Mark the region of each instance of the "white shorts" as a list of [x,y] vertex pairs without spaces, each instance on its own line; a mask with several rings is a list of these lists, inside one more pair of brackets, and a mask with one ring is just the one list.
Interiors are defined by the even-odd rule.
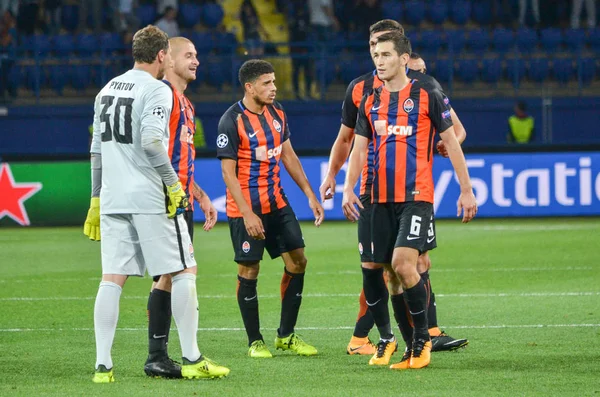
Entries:
[[182,214],[173,219],[169,219],[166,214],[101,214],[100,219],[102,267],[103,274],[113,274],[137,276],[143,276],[146,270],[152,276],[174,273],[195,266],[194,251],[187,225]]

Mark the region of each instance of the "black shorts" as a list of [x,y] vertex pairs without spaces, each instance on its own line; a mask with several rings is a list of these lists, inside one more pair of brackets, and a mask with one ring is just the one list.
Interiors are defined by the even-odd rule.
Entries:
[[373,255],[375,263],[391,263],[394,249],[400,247],[405,247],[417,249],[420,254],[430,249],[435,242],[435,231],[433,221],[433,205],[427,202],[419,201],[414,202],[373,204],[371,224],[371,230],[373,242]]
[[[190,239],[193,244],[194,226],[194,212],[192,211],[185,211],[183,215],[185,221],[187,226],[190,237]],[[158,282],[160,278],[160,275],[153,277],[153,282]]]
[[283,253],[288,252],[305,247],[304,241],[299,223],[291,206],[288,205],[278,210],[265,214],[258,214],[262,221],[265,232],[265,240],[256,240],[249,236],[245,227],[243,218],[239,217],[233,218],[228,218],[231,238],[235,254],[234,261],[239,263],[246,262],[256,262],[262,260],[265,247],[272,259],[279,257]]
[[372,210],[371,195],[365,194],[360,196],[360,200],[364,208],[365,209],[360,210],[360,216],[358,220],[358,248],[359,250],[361,263],[373,262],[373,256],[371,246],[372,241],[371,234],[371,218]]

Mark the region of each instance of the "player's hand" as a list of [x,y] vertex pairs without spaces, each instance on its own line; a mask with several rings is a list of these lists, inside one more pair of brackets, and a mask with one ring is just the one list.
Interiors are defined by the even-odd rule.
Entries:
[[265,240],[265,233],[262,221],[257,215],[252,212],[251,213],[243,217],[245,226],[248,234],[253,238],[259,240]]
[[101,237],[100,230],[100,201],[99,197],[92,197],[91,200],[90,205],[84,225],[84,234],[89,237],[90,240],[95,241],[100,241]]
[[315,218],[315,223],[314,221],[315,226],[319,227],[322,223],[324,219],[324,210],[320,202],[315,197],[310,199],[309,200],[309,206],[312,211]]
[[437,150],[440,155],[446,158],[448,158],[449,157],[447,149],[443,141],[439,140],[436,146],[436,148]]
[[180,214],[182,214],[190,205],[188,197],[183,188],[179,181],[174,184],[167,187],[167,194],[168,198],[167,213],[169,218],[173,218]]
[[198,201],[200,208],[203,212],[205,216],[205,222],[202,229],[208,232],[215,226],[218,216],[217,212],[210,199],[207,195],[203,195],[201,199]]
[[321,200],[323,202],[328,199],[332,199],[335,193],[336,182],[334,177],[327,176],[323,182],[322,183],[319,189]]
[[361,209],[365,209],[359,199],[356,195],[353,190],[351,191],[346,191],[345,189],[343,196],[342,204],[342,208],[343,212],[347,219],[353,222],[357,221],[360,217],[360,213],[356,206],[357,206]]
[[467,193],[461,193],[457,202],[457,217],[461,217],[461,211],[463,214],[462,223],[467,223],[472,220],[475,216],[477,212],[477,205],[475,197],[471,189],[471,191]]

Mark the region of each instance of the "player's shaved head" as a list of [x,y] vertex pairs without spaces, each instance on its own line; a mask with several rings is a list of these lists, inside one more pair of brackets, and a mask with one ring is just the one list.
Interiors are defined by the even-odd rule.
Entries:
[[401,24],[394,20],[389,19],[381,20],[370,26],[369,31],[370,35],[381,32],[399,32],[400,34],[404,34],[404,30]]
[[410,69],[426,74],[427,70],[426,65],[424,60],[418,53],[414,52],[413,51],[410,55],[410,59],[407,66]]
[[262,60],[253,59],[245,62],[241,67],[239,71],[238,76],[240,82],[244,87],[246,83],[253,83],[261,76],[265,74],[270,74],[275,72],[273,66],[269,62]]
[[169,39],[169,44],[171,47],[172,56],[175,57],[181,50],[185,48],[187,44],[193,44],[193,42],[188,39],[184,37],[174,37]]

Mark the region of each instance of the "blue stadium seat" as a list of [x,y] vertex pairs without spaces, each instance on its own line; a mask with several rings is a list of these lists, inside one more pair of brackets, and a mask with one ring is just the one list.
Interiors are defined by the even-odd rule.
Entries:
[[75,48],[75,44],[73,36],[70,34],[61,34],[53,37],[53,49],[55,54],[61,57],[67,56],[74,52]]
[[407,35],[410,41],[412,50],[416,51],[414,52],[419,52],[421,46],[421,42],[420,35],[418,35],[417,30],[413,30],[413,31],[408,33]]
[[432,73],[439,82],[446,83],[450,81],[454,72],[453,63],[450,59],[437,59],[435,63],[435,67],[433,69],[433,73]]
[[76,44],[75,45],[77,51],[79,56],[84,57],[90,56],[98,51],[99,44],[97,36],[92,34],[79,34],[75,39]]
[[149,24],[153,24],[158,18],[156,6],[148,4],[144,4],[138,6],[136,14],[140,22],[140,26],[145,26]]
[[595,51],[600,51],[600,28],[596,28],[590,31],[589,32],[588,37],[588,41],[591,48]]
[[501,53],[505,53],[513,49],[515,43],[515,39],[513,31],[505,28],[495,28],[492,35],[492,40],[494,47],[495,52]]
[[441,46],[443,42],[443,33],[440,31],[431,30],[429,31],[422,31],[418,50],[414,51],[425,53],[430,52],[437,52]]
[[491,58],[483,60],[482,69],[482,81],[489,83],[497,83],[502,77],[502,64],[499,58]]
[[356,60],[352,58],[345,58],[339,62],[340,77],[343,83],[347,85],[354,79],[359,76],[365,73],[365,69],[362,69],[362,65],[360,62],[356,62]]
[[335,79],[336,75],[335,64],[333,59],[324,59],[320,58],[315,61],[315,79],[319,85],[324,85],[323,89],[329,86]]
[[191,28],[197,24],[201,22],[202,16],[203,11],[201,6],[197,4],[193,3],[183,3],[179,5],[179,18],[181,21],[181,28]]
[[75,5],[63,5],[61,9],[61,24],[67,31],[73,32],[77,29],[79,22],[79,6]]
[[382,4],[381,8],[383,13],[383,19],[390,19],[398,21],[402,21],[403,17],[403,8],[402,3],[398,0],[385,0]]
[[467,42],[470,49],[477,54],[481,54],[488,49],[490,43],[490,39],[489,35],[488,30],[484,29],[474,29],[469,32],[469,36]]
[[457,75],[463,82],[467,83],[471,83],[478,78],[478,63],[477,59],[460,59],[458,62],[457,71]]
[[449,11],[447,2],[444,0],[435,0],[429,4],[428,9],[428,16],[430,21],[437,25],[440,25],[445,22],[448,18]]
[[581,49],[585,43],[585,31],[582,29],[567,29],[564,33],[564,39],[565,43],[568,47],[568,49],[573,51]]
[[471,2],[464,0],[457,0],[451,2],[450,15],[453,22],[459,25],[464,26],[469,20],[471,16]]
[[202,21],[207,27],[211,28],[215,28],[219,26],[222,22],[224,17],[224,11],[220,4],[214,3],[208,3],[203,6],[202,13]]
[[194,44],[199,55],[205,55],[209,53],[213,48],[213,43],[211,34],[207,32],[192,32],[191,39]]
[[37,57],[44,58],[50,54],[51,48],[51,40],[49,36],[42,34],[32,35],[31,39],[32,51]]
[[87,88],[91,83],[91,69],[90,65],[84,64],[77,64],[72,66],[71,71],[71,83],[74,89],[79,90],[83,90]]
[[525,75],[526,70],[526,66],[524,60],[519,58],[515,58],[507,61],[506,72],[509,79],[512,83],[516,89]]
[[555,59],[553,62],[553,72],[554,78],[558,81],[562,83],[566,83],[573,79],[575,75],[575,69],[573,64],[573,60],[570,58],[563,59]]
[[49,79],[51,87],[58,95],[62,95],[63,90],[68,81],[69,73],[69,65],[51,65],[49,68]]
[[549,74],[549,60],[546,58],[536,58],[529,61],[528,77],[533,81],[538,82],[542,82],[546,80]]
[[516,39],[517,45],[520,51],[529,52],[533,51],[533,50],[538,44],[538,37],[536,31],[531,29],[525,28],[520,28],[516,33]]
[[422,0],[409,0],[405,2],[405,22],[411,25],[419,25],[424,20],[425,14],[425,2]]
[[124,45],[121,36],[117,33],[110,33],[102,33],[99,38],[100,46],[103,51],[112,52],[118,51],[123,49]]
[[490,1],[477,1],[472,3],[472,19],[480,25],[486,25],[490,24],[492,19],[492,15],[491,11],[492,9]]
[[578,70],[580,74],[582,82],[587,84],[591,82],[595,78],[597,69],[596,66],[596,58],[582,58],[579,63]]
[[209,57],[207,63],[206,68],[207,72],[207,76],[206,83],[211,86],[216,88],[221,89],[225,82],[231,78],[227,68],[225,67],[224,60],[219,57]]
[[562,33],[560,29],[556,28],[546,28],[541,31],[540,37],[540,41],[543,48],[548,52],[553,52],[559,49],[562,44],[563,40]]
[[464,49],[466,42],[466,32],[460,29],[458,30],[451,30],[446,32],[446,42],[448,46],[448,51],[455,54],[460,53]]

